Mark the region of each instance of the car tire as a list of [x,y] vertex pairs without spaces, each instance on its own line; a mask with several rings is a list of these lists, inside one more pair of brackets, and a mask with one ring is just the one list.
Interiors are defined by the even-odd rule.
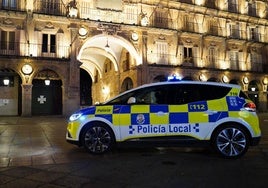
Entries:
[[232,159],[238,158],[242,156],[247,152],[249,145],[249,137],[245,130],[238,125],[226,125],[228,126],[223,126],[217,129],[214,134],[213,137],[212,143],[215,149],[222,157],[227,158],[234,158]]
[[85,149],[89,152],[93,154],[102,154],[109,151],[113,148],[115,140],[114,137],[112,130],[107,126],[101,123],[94,123],[93,125],[87,126],[83,132],[82,137],[82,142]]

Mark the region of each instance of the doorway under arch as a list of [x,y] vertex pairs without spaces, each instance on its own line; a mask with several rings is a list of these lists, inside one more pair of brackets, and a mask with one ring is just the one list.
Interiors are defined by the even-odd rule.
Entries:
[[0,91],[1,89],[0,96],[0,116],[6,116],[4,115],[10,116],[14,116],[21,115],[22,109],[22,105],[21,101],[22,95],[22,90],[21,85],[22,81],[20,76],[12,69],[6,68],[2,69],[0,69]]
[[[39,72],[33,80],[32,83],[33,87],[32,88],[32,115],[62,115],[62,82],[59,78],[58,74],[51,70],[44,70],[40,72]],[[45,79],[49,79],[50,83],[45,83]]]

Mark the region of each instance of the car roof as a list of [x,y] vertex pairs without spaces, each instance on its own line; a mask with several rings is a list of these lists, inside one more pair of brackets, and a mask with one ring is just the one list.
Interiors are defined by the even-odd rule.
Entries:
[[136,90],[139,89],[155,86],[168,85],[177,85],[190,84],[207,85],[218,86],[225,87],[241,89],[241,86],[234,84],[221,83],[217,82],[213,82],[207,81],[208,82],[200,81],[168,81],[164,82],[158,82],[146,84],[139,86],[123,92],[110,99],[105,102],[106,103],[120,96],[125,94]]

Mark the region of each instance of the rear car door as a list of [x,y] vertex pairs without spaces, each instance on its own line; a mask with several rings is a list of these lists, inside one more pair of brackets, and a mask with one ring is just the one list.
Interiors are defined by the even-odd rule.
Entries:
[[204,139],[207,135],[215,123],[224,112],[223,102],[224,98],[220,100],[220,96],[224,95],[215,96],[215,91],[216,87],[208,85],[190,84],[177,84],[175,94],[176,92],[176,97],[175,104],[170,105],[169,129],[168,136],[174,136],[181,135],[193,137],[197,139]]

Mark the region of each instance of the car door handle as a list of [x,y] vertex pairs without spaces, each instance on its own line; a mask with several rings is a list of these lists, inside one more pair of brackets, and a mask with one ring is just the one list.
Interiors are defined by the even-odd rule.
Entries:
[[207,113],[205,114],[212,115],[218,113],[218,111],[210,110],[208,110],[204,112]]
[[156,113],[154,113],[158,116],[164,116],[168,114],[167,112],[159,111]]

